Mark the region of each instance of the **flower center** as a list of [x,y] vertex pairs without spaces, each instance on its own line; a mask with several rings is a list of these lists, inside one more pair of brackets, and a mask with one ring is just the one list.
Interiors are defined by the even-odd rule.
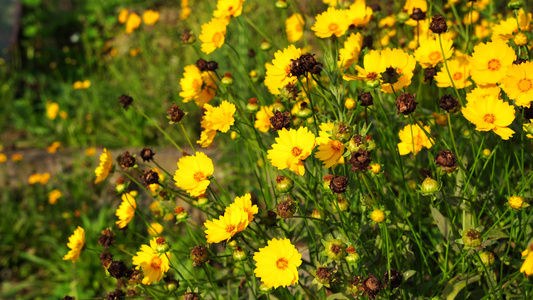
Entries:
[[488,62],[488,69],[492,71],[498,71],[501,67],[501,65],[500,61],[496,59],[493,59]]
[[342,143],[340,141],[334,140],[333,142],[332,140],[331,147],[334,151],[338,152],[342,150]]
[[488,123],[492,123],[491,124],[495,122],[495,116],[492,114],[486,114],[483,118],[484,121]]
[[198,79],[194,79],[192,83],[193,89],[196,89],[202,85],[202,81]]
[[456,72],[453,76],[453,80],[456,81],[460,80],[462,77],[463,76],[462,73],[458,72]]
[[288,266],[288,260],[284,258],[279,258],[276,262],[276,264],[277,268],[282,270],[287,268]]
[[295,26],[295,30],[299,32],[303,31],[302,30],[300,24],[298,24]]
[[162,262],[160,258],[158,257],[153,257],[150,263],[150,266],[155,269],[160,269],[161,267]]
[[518,88],[521,92],[525,92],[529,91],[532,87],[532,84],[530,79],[524,78],[525,79],[521,79],[518,83]]
[[437,61],[441,59],[441,53],[437,51],[433,51],[435,52],[431,52],[429,56],[430,61],[434,61],[433,62]]
[[223,36],[220,32],[218,32],[214,34],[212,39],[213,43],[218,44],[222,40]]
[[328,27],[329,31],[334,32],[338,29],[339,26],[335,23],[330,23]]
[[303,150],[297,147],[294,147],[291,151],[292,155],[296,157],[300,155],[301,154]]
[[199,172],[194,173],[193,178],[198,182],[202,181],[206,179],[206,177],[201,171],[197,171]]
[[366,79],[370,80],[374,80],[377,76],[377,73],[373,72],[369,72],[366,76]]
[[231,225],[233,224],[229,225],[228,225],[225,230],[226,230],[226,232],[230,233],[234,231],[235,229],[235,225]]
[[229,6],[228,9],[229,13],[230,12],[233,10],[233,6]]

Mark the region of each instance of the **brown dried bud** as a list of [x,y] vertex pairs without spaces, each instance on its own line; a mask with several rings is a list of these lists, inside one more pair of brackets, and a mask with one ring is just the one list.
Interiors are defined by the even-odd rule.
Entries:
[[388,271],[385,271],[383,278],[383,280],[385,284],[385,286],[389,286],[391,290],[397,287],[402,283],[403,275],[400,271],[393,269],[391,269],[390,278],[390,285],[389,282],[389,275]]
[[138,270],[132,268],[128,273],[127,276],[129,283],[130,284],[134,285],[135,284],[139,284],[142,280],[144,275],[143,275],[142,271]]
[[370,4],[367,6],[371,8],[373,12],[377,12],[381,11],[381,6],[377,3],[374,3]]
[[273,131],[277,131],[282,129],[284,128],[288,130],[290,126],[290,120],[291,122],[290,113],[287,111],[282,113],[282,112],[277,111],[274,115],[274,116],[270,118],[270,122],[273,127]]
[[210,71],[216,71],[218,68],[218,63],[215,61],[209,61],[207,64],[207,70]]
[[370,274],[367,278],[364,279],[363,284],[364,294],[368,295],[369,299],[374,299],[376,296],[382,289],[383,288],[381,282],[374,275]]
[[123,177],[119,177],[116,181],[116,185],[124,184],[125,181]]
[[321,284],[325,285],[329,286],[328,285],[330,282],[331,281],[333,272],[329,268],[325,267],[318,267],[315,274],[316,280]]
[[351,157],[349,161],[352,167],[351,170],[353,172],[360,171],[364,172],[369,169],[371,169],[370,164],[372,160],[370,157],[370,151],[364,151],[360,148],[357,152],[353,152],[351,153]]
[[362,106],[369,106],[373,105],[373,97],[370,92],[363,92],[358,95],[358,101],[360,101]]
[[514,62],[513,60],[513,64],[518,65],[522,64],[523,63],[527,62],[528,61],[522,58],[517,58]]
[[108,270],[111,276],[118,279],[119,278],[126,276],[128,269],[124,262],[120,260],[118,261],[114,261],[109,265]]
[[372,35],[367,35],[363,37],[362,49],[366,48],[370,49],[374,49],[373,48],[374,39]]
[[124,300],[125,298],[125,294],[122,290],[118,289],[116,289],[116,290],[107,294],[105,298],[107,300]]
[[440,108],[448,112],[453,111],[457,108],[459,107],[459,103],[455,98],[450,95],[443,95],[439,100],[439,104],[438,104]]
[[385,71],[381,73],[380,73],[383,83],[392,84],[398,82],[400,76],[402,76],[402,75],[398,73],[396,68],[391,67],[387,67]]
[[199,300],[199,298],[198,294],[197,294],[193,292],[188,292],[183,295],[183,300]]
[[533,119],[533,106],[529,106],[531,107],[522,107],[521,110],[523,114],[525,120],[528,124],[530,119]]
[[111,264],[113,262],[112,258],[113,258],[112,254],[111,254],[107,252],[104,252],[100,254],[99,258],[102,266],[107,269]]
[[307,72],[312,72],[310,73],[317,74],[321,72],[322,64],[317,62],[314,57],[314,54],[307,53],[302,55],[297,59],[291,59],[290,70],[290,74],[297,77],[303,75]]
[[284,88],[284,89],[287,93],[288,97],[294,101],[295,101],[298,95],[298,88],[296,84],[287,84]]
[[248,57],[253,58],[257,55],[256,54],[254,50],[255,49],[249,49],[248,56]]
[[132,97],[128,95],[122,94],[119,98],[119,102],[122,104],[124,109],[128,110],[129,106],[132,104],[133,100],[133,98]]
[[114,234],[111,229],[106,229],[101,232],[101,235],[98,240],[98,243],[106,249],[112,244],[113,244],[115,240],[114,238]]
[[190,257],[193,261],[193,266],[196,267],[201,265],[204,263],[209,262],[209,252],[207,247],[201,244],[196,246],[191,249]]
[[148,170],[150,171],[145,171],[143,175],[141,175],[141,179],[142,178],[145,185],[147,186],[151,184],[155,184],[159,183],[159,175],[158,173],[153,171],[154,170]]
[[195,38],[189,30],[187,30],[181,35],[181,39],[183,43],[188,44],[194,42]]
[[330,189],[335,193],[339,193],[339,194],[344,192],[347,190],[349,183],[348,178],[343,176],[335,176],[331,179],[330,184]]
[[173,106],[168,109],[168,117],[173,123],[177,123],[181,122],[181,121],[185,115],[185,114],[180,108],[180,107],[175,105],[175,103],[173,103]]
[[63,297],[62,300],[75,300],[75,297],[72,297],[67,295]]
[[413,12],[410,16],[410,18],[416,21],[420,21],[425,19],[426,17],[426,13],[419,8],[415,8],[417,7],[413,8]]
[[401,92],[401,95],[396,98],[395,104],[398,110],[397,114],[409,115],[410,113],[414,112],[418,103],[415,99],[416,94],[406,93]]
[[457,162],[457,157],[449,150],[441,150],[436,156],[435,154],[434,160],[436,164],[445,167],[454,167]]
[[441,34],[447,31],[447,26],[445,18],[442,15],[438,14],[433,16],[429,29],[433,32],[437,34]]
[[424,81],[427,82],[429,81],[429,84],[432,84],[432,82],[437,73],[437,69],[434,67],[430,67],[425,69],[424,70]]
[[201,58],[197,60],[196,63],[197,68],[202,72],[207,70],[207,61],[203,59],[201,59]]
[[291,199],[287,199],[287,200],[280,202],[276,207],[277,215],[281,218],[292,218],[293,214],[296,212],[297,206],[296,202],[295,202]]
[[140,153],[140,155],[144,162],[148,161],[153,160],[153,157],[155,154],[151,149],[147,148],[143,148]]
[[135,157],[131,155],[130,154],[127,150],[121,158],[120,163],[123,168],[127,168],[134,167],[136,162]]

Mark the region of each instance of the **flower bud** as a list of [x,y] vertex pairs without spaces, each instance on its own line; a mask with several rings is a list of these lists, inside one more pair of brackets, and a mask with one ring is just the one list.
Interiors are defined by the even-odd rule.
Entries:
[[281,9],[286,9],[288,5],[287,4],[286,0],[279,0],[275,3],[275,7]]
[[397,18],[398,22],[403,23],[410,19],[410,15],[406,12],[402,12],[404,11],[401,12],[397,14]]
[[420,187],[420,189],[421,193],[425,196],[433,194],[439,191],[440,187],[439,183],[435,180],[429,177],[427,177],[422,183]]
[[279,175],[281,176],[277,176],[276,181],[276,188],[277,192],[282,193],[282,194],[290,192],[294,186],[294,183],[292,179]]
[[116,184],[116,189],[117,193],[121,194],[124,193],[124,192],[126,188],[126,184],[124,183],[124,179],[125,178],[121,177],[117,179]]
[[488,158],[491,154],[492,153],[490,149],[484,149],[482,153],[485,158]]
[[314,114],[313,113],[312,109],[308,107],[307,102],[302,102],[300,105],[299,109],[296,113],[295,115],[300,118],[305,119],[310,117]]
[[345,258],[346,262],[350,264],[354,264],[357,263],[360,259],[360,255],[355,251],[355,247],[351,246],[346,248],[347,255]]
[[273,291],[272,287],[270,287],[266,285],[263,282],[259,287],[259,293],[264,294],[268,294],[272,292]]
[[350,204],[345,197],[338,196],[332,205],[334,213],[341,212],[348,210]]
[[253,113],[257,112],[260,108],[258,104],[258,102],[256,98],[250,98],[246,107],[247,112],[252,113]]
[[170,247],[163,237],[160,237],[156,238],[156,245],[154,250],[158,253],[164,253],[168,251],[169,251]]
[[518,46],[520,47],[521,46],[527,45],[528,41],[528,38],[524,33],[520,32],[516,34],[514,38],[514,43]]
[[351,126],[350,125],[343,122],[339,122],[334,125],[332,132],[332,137],[333,139],[341,141],[343,143],[347,142],[348,140],[352,138],[353,134],[353,130]]
[[489,252],[483,252],[479,254],[480,256],[480,258],[483,264],[488,267],[493,266],[495,261],[495,257],[493,253]]
[[183,222],[185,222],[188,218],[188,212],[184,210],[185,209],[181,206],[179,206],[174,209],[176,215],[176,219],[178,223]]
[[346,99],[345,100],[344,105],[346,109],[350,110],[354,109],[356,105],[356,101],[352,98],[348,98]]
[[246,260],[247,256],[245,252],[242,250],[240,246],[237,246],[232,255],[234,260],[237,261],[242,261]]
[[297,203],[291,199],[290,198],[288,199],[280,202],[276,207],[277,215],[281,218],[292,218],[297,209]]
[[512,195],[514,196],[509,197],[508,202],[509,206],[514,209],[519,210],[521,209],[524,202],[524,201],[523,197]]
[[507,8],[513,10],[519,10],[523,5],[522,1],[518,0],[512,0],[514,1],[509,1],[507,5]]
[[164,279],[164,288],[167,292],[171,293],[175,291],[179,288],[179,284],[178,280],[173,279],[168,276],[167,275]]
[[368,148],[366,146],[363,142],[363,139],[361,135],[357,134],[351,139],[350,140],[348,143],[347,149],[351,152],[356,152],[360,149],[364,151]]
[[373,79],[375,80],[370,80],[365,82],[366,84],[369,88],[374,88],[372,89],[379,87],[380,83],[381,82],[377,79]]
[[378,163],[374,163],[370,165],[371,169],[370,169],[372,173],[377,175],[378,174],[381,172],[381,165]]
[[231,240],[228,244],[228,246],[233,247],[231,248],[236,248],[238,245],[236,241],[235,240]]
[[265,40],[264,39],[260,45],[260,49],[264,51],[270,50],[271,48],[271,44],[267,41]]
[[232,131],[230,135],[231,139],[234,140],[239,136],[237,132],[236,131]]
[[224,77],[221,79],[221,83],[224,85],[228,86],[233,84],[233,79],[231,73],[225,73]]
[[339,239],[331,239],[330,241],[326,241],[325,244],[325,252],[328,257],[333,260],[339,260],[345,257],[346,255],[346,244]]
[[314,209],[311,215],[312,218],[320,219],[322,218],[319,210],[318,209]]
[[480,246],[482,241],[481,239],[482,237],[478,230],[472,229],[467,229],[469,230],[465,230],[462,234],[462,240],[465,246],[468,247],[476,247]]
[[384,221],[386,217],[384,211],[380,209],[376,209],[371,212],[371,217],[372,221],[377,222],[375,223],[380,223]]
[[286,111],[286,107],[281,103],[279,102],[277,102],[273,104],[273,112],[274,112],[278,111],[282,113]]

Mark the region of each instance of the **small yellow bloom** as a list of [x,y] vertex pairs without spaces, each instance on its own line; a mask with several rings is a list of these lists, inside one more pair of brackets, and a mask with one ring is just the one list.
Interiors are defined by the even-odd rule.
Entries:
[[520,272],[523,273],[525,272],[526,277],[531,276],[533,273],[533,243],[530,247],[522,252],[522,257],[527,256],[523,264],[520,269]]
[[197,197],[205,193],[206,190],[210,183],[208,177],[212,175],[214,171],[212,160],[203,153],[199,152],[196,152],[195,156],[187,156],[180,158],[177,164],[178,168],[175,173],[174,178],[177,186],[185,190],[193,197]]
[[343,66],[344,69],[348,69],[353,63],[357,63],[359,59],[359,55],[362,47],[363,41],[363,36],[359,33],[352,33],[346,40],[344,44],[344,48],[339,50],[339,54],[338,67]]
[[28,179],[28,183],[31,185],[32,185],[36,183],[40,182],[41,178],[41,174],[37,173],[30,175]]
[[275,288],[282,286],[284,287],[298,283],[299,277],[297,268],[302,264],[302,256],[298,251],[295,246],[291,243],[289,239],[279,239],[274,238],[268,242],[267,246],[259,249],[259,251],[254,254],[253,258],[256,263],[254,272],[257,277],[261,279],[262,283],[268,287]]
[[123,24],[124,23],[127,21],[127,18],[129,14],[129,11],[126,9],[122,9],[119,14],[118,17],[119,23]]
[[276,167],[280,170],[288,168],[292,171],[299,175],[305,175],[305,169],[303,162],[311,153],[315,146],[315,135],[305,127],[302,127],[297,130],[293,129],[288,130],[284,128],[278,132],[279,137],[275,139],[276,143],[272,145],[272,149],[268,151],[267,158],[271,161],[272,165]]
[[77,90],[86,89],[90,87],[91,85],[91,81],[89,80],[86,80],[82,81],[77,81],[73,83],[73,89]]
[[509,206],[514,209],[519,210],[521,209],[524,202],[524,201],[523,197],[512,195],[514,196],[509,197],[508,202]]
[[338,37],[342,36],[347,30],[350,24],[351,20],[346,17],[346,11],[336,9],[330,6],[327,11],[321,14],[316,17],[316,21],[311,29],[315,32],[316,36],[320,38],[326,38],[330,37],[334,35]]
[[467,120],[476,125],[476,131],[488,131],[492,130],[502,138],[502,139],[507,140],[514,134],[514,131],[508,127],[513,121],[515,117],[515,111],[514,107],[503,101],[493,96],[489,96],[484,99],[479,98],[468,102],[466,106],[462,109],[462,113]]
[[159,19],[160,15],[159,12],[151,10],[148,10],[144,12],[142,16],[143,22],[147,25],[152,25],[156,23]]
[[129,193],[124,193],[121,198],[122,200],[121,204],[117,210],[115,215],[120,219],[116,223],[119,228],[125,228],[134,217],[137,206],[135,198]]
[[58,103],[47,101],[46,106],[46,114],[47,116],[50,120],[54,120],[56,118],[59,111],[59,107]]
[[372,221],[377,222],[375,223],[380,223],[384,221],[386,216],[385,217],[385,213],[382,210],[378,209],[376,209],[371,212],[371,217]]
[[457,60],[451,60],[447,62],[448,66],[449,73],[444,67],[436,74],[435,78],[438,87],[454,87],[449,77],[451,76],[455,85],[456,89],[461,89],[470,86],[472,83],[468,79],[470,76],[470,67],[468,63],[462,63]]
[[164,238],[160,237],[155,237],[150,241],[150,245],[142,245],[140,249],[132,259],[135,266],[136,264],[136,269],[142,269],[144,276],[142,280],[142,284],[149,285],[155,282],[159,282],[163,277],[165,273],[169,270],[169,261],[171,256],[170,252],[159,253],[157,250],[158,246],[165,242]]
[[373,11],[370,7],[366,6],[365,0],[356,0],[349,8],[346,12],[346,16],[349,20],[351,25],[357,27],[361,27],[366,26],[372,17]]
[[7,157],[4,153],[0,153],[0,163],[3,163],[7,161]]
[[126,23],[126,33],[129,34],[130,34],[136,29],[140,26],[141,22],[141,18],[138,14],[134,13],[130,13],[128,17]]
[[533,98],[533,62],[527,62],[517,65],[512,65],[507,69],[507,73],[505,77],[501,80],[503,90],[505,91],[507,95],[510,99],[514,99],[517,106],[522,106],[529,107]]
[[95,155],[96,151],[96,148],[94,147],[89,147],[91,148],[87,148],[85,151],[85,155],[87,156],[91,156]]
[[[203,148],[209,148],[211,147],[217,132],[216,130],[212,130],[204,129],[201,133],[200,138],[196,143],[200,145]],[[202,127],[205,122],[202,122]]]
[[68,113],[66,111],[62,111],[62,109],[59,113],[60,118],[64,120],[65,119],[68,117]]
[[221,48],[225,41],[226,28],[228,24],[228,20],[224,18],[213,18],[210,22],[206,23],[201,26],[201,33],[199,38],[202,42],[201,49],[204,53],[209,54],[213,52],[217,48]]
[[205,231],[206,235],[207,243],[218,243],[224,241],[228,241],[236,234],[246,227],[248,223],[248,213],[242,209],[235,205],[227,208],[222,216],[218,219],[211,220],[207,220],[203,225],[208,229]]
[[23,155],[19,153],[16,153],[12,155],[11,158],[12,161],[15,162],[21,161],[23,159]]
[[432,147],[434,143],[430,137],[425,134],[424,129],[428,134],[432,131],[429,126],[423,126],[423,130],[420,125],[413,125],[409,124],[402,129],[399,133],[399,136],[401,141],[398,145],[399,155],[406,155],[412,152],[415,156],[424,147],[428,148],[428,149]]
[[272,126],[270,120],[274,115],[273,109],[273,105],[269,105],[271,106],[261,106],[260,110],[256,112],[256,119],[254,125],[254,127],[258,129],[261,132],[268,132]]
[[110,172],[112,167],[113,162],[112,161],[112,156],[110,152],[105,148],[104,147],[103,152],[100,156],[100,162],[99,166],[95,169],[95,172],[96,178],[94,183],[96,184],[106,179]]
[[217,18],[221,18],[236,17],[241,15],[243,6],[244,0],[218,0],[217,5],[217,9],[214,11],[213,16]]
[[51,145],[47,147],[47,152],[50,153],[56,153],[57,151],[61,146],[61,142],[57,141],[56,141],[51,144]]
[[160,223],[151,223],[148,229],[148,234],[151,236],[158,236],[163,232],[164,228]]
[[[436,39],[429,39],[421,40],[419,48],[414,53],[415,57],[420,64],[424,68],[435,67],[439,63],[444,61],[439,41]],[[449,59],[453,53],[453,41],[449,39],[442,38],[442,44],[446,59]]]
[[50,173],[46,172],[42,174],[41,175],[39,179],[39,182],[43,185],[47,184],[49,180],[51,177]]
[[349,110],[351,110],[355,108],[356,106],[356,101],[352,98],[346,98],[344,104],[345,108]]
[[56,204],[58,199],[62,197],[62,193],[57,188],[49,193],[48,200],[49,204],[54,205]]
[[478,85],[495,84],[500,82],[506,75],[508,67],[512,65],[513,61],[516,60],[516,55],[513,49],[501,40],[497,40],[484,44],[486,43],[482,43],[475,46],[470,61],[472,78]]
[[227,132],[234,123],[234,115],[236,111],[236,107],[233,103],[223,100],[220,106],[214,107],[209,104],[205,104],[204,107],[205,110],[202,122],[202,127],[208,130],[217,130],[224,133]]
[[85,243],[85,233],[84,229],[78,226],[74,233],[69,237],[69,241],[66,245],[71,249],[63,258],[63,260],[71,260],[74,264],[77,260]]
[[184,68],[183,78],[180,81],[180,85],[182,90],[179,94],[179,96],[184,98],[182,102],[186,103],[193,99],[197,105],[201,107],[211,100],[215,96],[217,91],[216,76],[213,72],[209,72],[207,71],[201,72],[196,65],[189,65]]
[[289,43],[293,43],[299,40],[303,37],[303,28],[305,24],[305,22],[301,14],[297,13],[296,13],[292,15],[285,21],[285,24],[287,39]]

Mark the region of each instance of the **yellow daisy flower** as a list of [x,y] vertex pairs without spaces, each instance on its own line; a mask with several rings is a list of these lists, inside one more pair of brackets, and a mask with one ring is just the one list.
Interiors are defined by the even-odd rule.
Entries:
[[514,99],[516,105],[521,106],[529,107],[533,98],[533,62],[527,62],[517,65],[511,65],[507,70],[507,75],[501,81],[503,90],[505,91],[507,95],[510,99]]
[[272,165],[278,168],[279,170],[288,168],[292,171],[299,175],[305,175],[305,169],[303,162],[311,153],[315,145],[315,135],[305,127],[302,127],[297,130],[293,129],[288,130],[284,128],[280,131],[278,131],[279,137],[275,138],[276,143],[272,145],[272,149],[268,151],[267,158],[271,161]]
[[502,139],[507,140],[514,134],[514,131],[508,127],[513,121],[515,117],[515,110],[513,106],[493,96],[489,96],[484,99],[480,98],[468,102],[466,106],[462,109],[462,113],[467,120],[476,125],[476,131],[488,131],[492,130],[502,138]]
[[142,16],[143,22],[147,25],[152,25],[156,23],[159,19],[160,15],[159,12],[151,10],[148,10],[144,12]]
[[132,33],[135,29],[139,27],[141,23],[141,17],[135,13],[131,13],[130,15],[129,13],[126,23],[126,33],[128,34]]
[[269,287],[276,288],[282,286],[284,287],[298,283],[299,277],[297,268],[302,264],[302,256],[298,251],[295,246],[291,243],[289,239],[279,239],[274,238],[268,242],[267,246],[259,249],[259,251],[255,253],[253,258],[256,262],[256,268],[254,272],[257,277],[261,279],[262,283]]
[[273,108],[273,104],[269,106],[261,106],[260,110],[256,112],[256,119],[254,125],[254,127],[258,129],[261,132],[268,132],[272,126],[270,120],[270,118],[274,116]]
[[531,276],[533,273],[533,243],[532,245],[521,253],[522,257],[526,257],[526,258],[523,264],[520,269],[521,274],[525,272],[526,277],[527,276]]
[[95,169],[95,172],[96,178],[94,182],[96,184],[106,179],[110,172],[111,171],[113,162],[112,161],[112,156],[110,152],[105,148],[104,147],[103,152],[100,156],[100,162],[99,166]]
[[350,24],[351,20],[346,17],[346,10],[339,10],[332,7],[329,7],[327,11],[321,14],[316,17],[316,21],[311,29],[315,31],[315,35],[320,38],[326,38],[330,37],[334,35],[338,37],[342,36],[347,30]]
[[301,14],[297,13],[296,13],[292,15],[285,21],[285,24],[287,39],[289,43],[293,43],[299,40],[303,37],[303,28],[305,24],[304,20]]
[[75,263],[79,257],[81,251],[84,246],[85,242],[85,233],[84,229],[78,226],[76,230],[74,230],[74,234],[69,237],[69,241],[66,245],[71,249],[63,258],[63,260],[72,260],[73,263]]
[[121,198],[122,200],[121,204],[117,210],[115,215],[120,219],[116,223],[119,228],[125,228],[134,217],[137,206],[135,198],[129,193],[124,193]]
[[[435,67],[439,63],[444,61],[440,46],[439,41],[433,38],[429,39],[425,39],[420,41],[420,45],[414,54],[416,59],[420,64],[424,68]],[[442,41],[444,52],[446,55],[446,59],[449,59],[453,53],[453,41],[449,39],[444,39],[443,37]]]
[[59,111],[59,107],[58,103],[47,101],[46,106],[46,115],[50,120],[54,120],[56,118]]
[[142,268],[144,276],[142,280],[142,284],[149,285],[154,282],[158,282],[162,279],[164,275],[169,269],[169,261],[171,254],[170,252],[159,253],[157,250],[158,246],[166,242],[163,237],[155,237],[150,241],[150,245],[142,245],[140,249],[132,259],[135,266],[136,264],[136,269]]
[[209,104],[204,105],[205,112],[203,118],[203,122],[202,127],[208,130],[217,130],[221,132],[227,132],[234,123],[234,115],[236,111],[235,105],[225,100],[218,106],[214,107]]
[[327,143],[318,145],[318,150],[315,155],[315,157],[322,161],[324,165],[323,168],[329,168],[334,167],[338,164],[344,164],[344,159],[343,155],[345,147],[340,141],[336,140],[329,140]]
[[[450,74],[457,89],[461,89],[469,86],[472,84],[468,79],[470,75],[470,67],[468,63],[462,63],[457,60],[451,60],[447,62]],[[445,67],[444,67],[436,74],[435,78],[438,87],[451,87],[453,86],[448,73]]]
[[245,194],[245,195],[240,197],[236,197],[234,201],[226,210],[233,206],[238,208],[243,211],[247,214],[247,222],[243,223],[239,229],[239,231],[241,231],[253,221],[254,217],[254,215],[258,213],[258,206],[256,205],[252,205],[251,196],[250,192]]
[[526,133],[526,137],[533,139],[533,119],[530,119],[528,123],[523,124],[523,129]]
[[120,24],[122,24],[126,23],[129,13],[130,12],[126,9],[122,9],[119,14],[118,16],[118,20]]
[[511,17],[504,20],[500,21],[500,23],[493,26],[492,31],[492,40],[498,40],[507,41],[515,37],[513,36],[519,32],[518,25],[522,31],[528,31],[531,27],[532,14],[530,13],[526,14],[523,9],[520,9],[518,13],[518,22],[516,17]]
[[180,159],[177,164],[178,168],[175,173],[174,178],[177,186],[185,190],[193,197],[197,197],[205,193],[206,190],[210,183],[208,177],[212,175],[214,171],[212,160],[203,153],[199,152],[196,152],[195,156],[185,156]]
[[486,98],[490,96],[493,96],[497,98],[500,98],[501,90],[499,86],[495,85],[489,85],[485,86],[479,86],[474,89],[468,93],[466,95],[466,100],[469,102],[476,100],[474,99],[482,98]]
[[55,189],[50,192],[48,196],[48,200],[49,204],[54,205],[56,204],[58,199],[62,197],[62,192],[57,189]]
[[[200,139],[196,142],[203,148],[209,148],[211,147],[217,132],[216,130],[210,130],[206,129],[202,131],[200,135]],[[202,121],[202,127],[204,126]]]
[[365,0],[356,0],[349,8],[346,12],[346,16],[351,24],[349,25],[354,25],[355,27],[359,27],[366,26],[372,17],[373,11],[370,7],[366,6]]
[[492,42],[478,44],[474,49],[470,62],[471,66],[471,74],[472,78],[478,85],[482,85],[499,83],[505,76],[508,68],[516,59],[516,55],[513,49],[500,39]]
[[301,49],[297,48],[293,45],[289,45],[288,47],[283,50],[284,51],[279,50],[274,54],[274,58],[271,64],[266,65],[266,75],[264,83],[272,94],[276,95],[280,93],[279,90],[286,86],[288,84],[293,84],[297,81],[297,77],[293,76],[290,76],[290,70],[291,60],[295,60],[299,58],[302,54]]
[[180,81],[180,85],[182,90],[179,94],[185,104],[193,99],[197,105],[201,107],[211,100],[215,96],[217,91],[216,78],[215,74],[211,72],[202,72],[194,65],[189,65],[184,68],[184,73],[183,77]]
[[224,18],[213,18],[210,22],[206,23],[201,26],[201,33],[199,38],[202,42],[201,49],[204,53],[209,54],[213,52],[217,48],[221,48],[225,41],[226,28],[228,24],[228,20]]
[[163,232],[164,228],[160,223],[153,222],[155,223],[150,223],[150,225],[147,230],[148,234],[151,236],[158,236]]
[[219,0],[217,3],[217,10],[214,11],[213,16],[217,18],[219,18],[236,17],[241,15],[244,2],[243,0]]
[[401,75],[398,79],[398,81],[391,86],[390,84],[382,84],[380,89],[386,93],[391,94],[401,89],[410,85],[413,74],[414,69],[416,65],[416,61],[414,57],[410,55],[401,49],[393,49],[387,48],[382,51],[381,56],[381,62],[385,68],[391,67],[396,69],[397,73]]
[[357,75],[352,75],[346,74],[342,77],[346,80],[360,80],[371,81],[380,79],[380,73],[384,72],[386,67],[385,66],[385,61],[382,61],[382,58],[380,52],[376,50],[372,50],[366,54],[363,59],[363,67],[356,65],[355,68],[358,73]]
[[218,219],[211,220],[207,220],[203,225],[208,229],[205,231],[206,235],[207,243],[217,243],[231,239],[234,235],[241,231],[247,226],[248,222],[248,213],[241,208],[236,205],[227,208],[222,216]]
[[316,137],[316,144],[318,145],[327,144],[330,140],[331,135],[332,137],[332,131],[334,127],[334,123],[333,122],[329,122],[327,123],[321,123],[319,126],[320,131],[319,132],[319,137]]
[[428,133],[432,132],[429,126],[424,126],[423,128],[419,125],[413,125],[410,124],[404,127],[404,129],[400,130],[399,135],[401,141],[398,145],[399,155],[406,155],[412,152],[415,155],[425,147],[429,149],[434,144],[431,138],[427,136],[424,130]]
[[344,48],[339,50],[339,56],[338,67],[343,66],[344,69],[348,69],[353,63],[357,63],[359,59],[359,55],[362,47],[363,41],[363,36],[359,33],[352,33],[347,39],[344,43]]

